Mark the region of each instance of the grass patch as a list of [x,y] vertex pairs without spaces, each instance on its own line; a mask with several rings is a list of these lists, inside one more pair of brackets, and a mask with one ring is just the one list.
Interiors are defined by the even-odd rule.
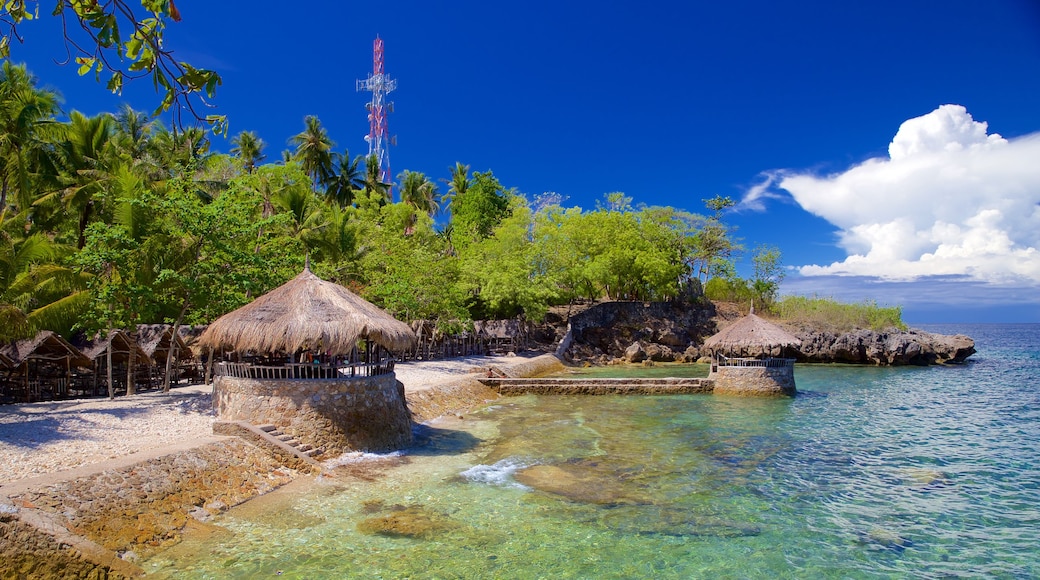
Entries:
[[902,310],[899,306],[884,307],[871,300],[858,303],[844,303],[828,298],[796,296],[785,296],[770,309],[783,321],[838,332],[845,332],[864,328],[880,331],[891,329],[907,330],[907,325],[901,320]]

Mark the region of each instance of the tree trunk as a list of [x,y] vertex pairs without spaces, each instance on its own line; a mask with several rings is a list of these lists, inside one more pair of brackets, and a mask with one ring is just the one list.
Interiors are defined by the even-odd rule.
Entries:
[[127,371],[126,386],[127,384],[126,391],[127,396],[134,395],[136,392],[136,387],[134,379],[134,374],[133,370],[134,366],[134,357],[135,353],[133,349],[132,345],[128,345]]
[[165,371],[163,379],[163,393],[169,393],[170,387],[170,377],[173,359],[178,356],[177,347],[177,339],[179,328],[189,306],[189,302],[186,298],[175,322],[172,329],[170,347],[167,352]]
[[106,366],[109,400],[114,399],[115,393],[112,368],[112,344],[110,340],[108,346],[106,349]]

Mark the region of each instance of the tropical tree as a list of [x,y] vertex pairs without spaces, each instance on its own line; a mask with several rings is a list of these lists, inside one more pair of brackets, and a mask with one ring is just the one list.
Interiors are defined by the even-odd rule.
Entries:
[[114,168],[119,164],[115,140],[116,120],[109,114],[100,114],[89,118],[76,110],[70,114],[70,120],[64,140],[59,144],[60,186],[37,199],[34,204],[40,208],[53,207],[56,202],[60,202],[62,208],[78,217],[74,232],[77,249],[82,249],[86,241],[86,229],[94,215],[97,203],[112,176]]
[[412,207],[419,212],[425,213],[431,217],[436,215],[440,209],[437,201],[438,187],[423,173],[406,170],[397,176],[400,183],[400,194],[402,202]]
[[311,177],[314,191],[328,183],[334,174],[333,165],[332,149],[334,145],[320,121],[316,116],[310,115],[304,118],[305,126],[303,131],[290,138],[289,143],[296,146],[292,157],[299,162],[306,173]]
[[362,156],[351,158],[348,150],[344,150],[342,154],[333,152],[334,174],[327,184],[326,198],[342,207],[353,205],[355,192],[365,187],[365,178],[364,173],[360,166],[362,162]]
[[383,182],[380,169],[379,160],[377,156],[373,154],[366,157],[365,162],[365,189],[368,193],[370,198],[374,197],[382,200],[382,203],[388,203],[392,201],[390,198],[392,184]]
[[712,210],[712,215],[704,219],[694,239],[695,250],[692,262],[699,280],[703,283],[713,277],[721,276],[732,269],[732,258],[741,248],[732,237],[731,228],[722,222],[723,213],[735,204],[731,197],[716,196],[710,199],[703,200],[707,208]]
[[[141,0],[138,10],[127,0],[91,1],[67,1],[58,2],[51,14],[62,20],[62,29],[70,61],[75,60],[80,75],[94,74],[99,80],[102,72],[108,73],[107,88],[116,93],[120,93],[125,79],[149,77],[162,98],[155,114],[172,109],[180,127],[183,114],[211,125],[214,132],[220,134],[226,131],[227,119],[220,115],[203,115],[197,109],[196,100],[205,105],[204,98],[212,98],[222,80],[215,71],[199,68],[174,58],[171,51],[164,46],[165,29],[169,21],[180,22],[181,16],[173,0],[159,1]],[[13,40],[22,43],[24,37],[20,26],[39,17],[39,1],[22,0],[0,3],[0,58],[9,59]]]
[[491,235],[494,228],[509,214],[509,194],[491,171],[485,173],[474,172],[472,183],[467,186],[464,192],[455,194],[451,202],[452,213],[451,222],[453,229],[452,245],[461,252],[467,244],[486,238]]
[[15,208],[25,212],[33,202],[32,173],[42,165],[42,157],[47,154],[48,142],[53,141],[59,128],[54,116],[58,109],[58,98],[55,93],[37,88],[36,81],[24,66],[14,65],[5,60],[0,68],[0,216],[8,209],[9,197],[13,191],[16,201]]
[[247,173],[253,173],[257,166],[267,157],[262,153],[266,144],[254,131],[243,131],[231,140],[232,146],[230,154],[238,160],[243,170]]
[[468,173],[470,168],[470,165],[464,165],[460,162],[456,162],[455,165],[449,168],[451,177],[442,181],[448,185],[448,189],[441,199],[440,204],[444,207],[446,211],[450,211],[455,197],[466,193],[471,183]]

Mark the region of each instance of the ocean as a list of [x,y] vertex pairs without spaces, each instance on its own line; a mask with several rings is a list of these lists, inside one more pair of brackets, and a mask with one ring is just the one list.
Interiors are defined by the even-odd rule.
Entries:
[[[1040,578],[1040,324],[922,325],[928,331],[973,336],[978,351],[966,364],[942,367],[884,368],[837,365],[796,365],[797,396],[790,399],[746,399],[706,395],[507,398],[473,414],[420,427],[419,445],[402,453],[349,459],[337,477],[291,486],[228,511],[212,522],[228,531],[199,535],[140,563],[151,575],[182,578],[705,578]],[[692,365],[681,372],[704,376],[706,368]]]

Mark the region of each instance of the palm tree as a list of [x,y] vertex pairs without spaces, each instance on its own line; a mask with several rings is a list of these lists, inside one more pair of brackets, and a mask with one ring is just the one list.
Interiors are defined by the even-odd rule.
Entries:
[[122,153],[126,154],[136,164],[145,158],[154,123],[145,113],[136,111],[130,106],[125,103],[115,116],[116,126],[116,141]]
[[397,176],[400,181],[400,193],[402,202],[411,206],[417,210],[425,213],[432,217],[437,214],[440,209],[436,199],[438,191],[436,185],[423,173],[406,170]]
[[384,202],[390,202],[390,188],[392,184],[381,181],[380,168],[378,157],[373,154],[365,158],[365,189],[370,193],[378,193],[382,198]]
[[33,205],[43,207],[58,199],[65,209],[74,209],[79,217],[77,232],[77,250],[85,246],[85,232],[95,209],[95,198],[100,198],[113,169],[118,163],[114,138],[116,122],[109,113],[88,117],[77,111],[72,111],[65,140],[60,144],[60,188],[40,197]]
[[24,66],[13,65],[5,59],[0,70],[0,216],[7,208],[9,195],[14,192],[17,197],[17,206],[20,211],[26,211],[32,202],[32,189],[30,181],[34,166],[46,156],[47,141],[52,140],[60,129],[60,124],[53,118],[58,109],[58,98],[55,93],[35,88],[36,79],[29,74]]
[[229,153],[238,159],[246,173],[252,173],[256,168],[266,157],[262,152],[266,144],[255,132],[249,131],[243,131],[231,140],[233,146]]
[[365,179],[359,166],[362,160],[361,155],[351,158],[348,150],[344,150],[343,154],[333,153],[333,159],[336,170],[327,185],[326,196],[330,201],[334,201],[341,207],[352,205],[355,191],[363,189],[365,185]]
[[305,121],[305,130],[290,138],[290,144],[297,146],[293,157],[300,161],[302,168],[312,178],[315,191],[322,185],[326,184],[333,175],[332,148],[334,144],[316,116],[306,116]]
[[451,174],[451,178],[443,181],[449,186],[448,190],[441,198],[440,202],[444,207],[446,211],[450,211],[452,203],[455,197],[460,195],[465,194],[472,182],[468,176],[470,165],[464,165],[460,162],[456,162],[455,166],[448,168]]

